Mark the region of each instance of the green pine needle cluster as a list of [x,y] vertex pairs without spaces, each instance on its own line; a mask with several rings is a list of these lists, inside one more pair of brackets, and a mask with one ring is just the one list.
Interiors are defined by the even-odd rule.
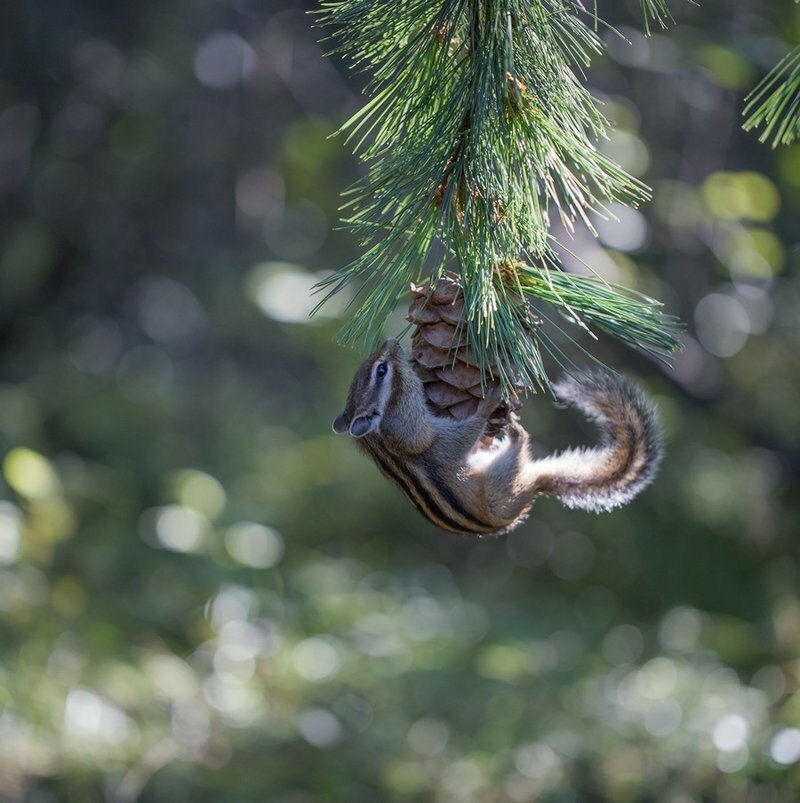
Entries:
[[791,144],[800,138],[800,44],[784,57],[750,94],[743,112],[746,118],[743,128],[747,131],[764,126],[759,138],[762,143],[770,140],[773,148],[783,144]]
[[[608,124],[578,76],[602,46],[591,24],[597,20],[575,0],[325,0],[321,20],[337,31],[340,53],[372,77],[366,89],[368,103],[343,126],[345,135],[367,167],[367,173],[347,194],[345,223],[360,237],[363,255],[324,283],[329,296],[354,281],[361,286],[354,314],[343,332],[343,340],[373,346],[409,284],[454,268],[460,275],[465,295],[464,327],[482,369],[498,365],[506,385],[548,386],[541,350],[559,352],[544,327],[532,329],[518,294],[545,301],[584,329],[593,326],[663,359],[678,347],[676,321],[660,312],[658,305],[597,280],[569,275],[559,269],[550,232],[550,215],[557,215],[568,230],[578,223],[591,227],[590,215],[614,201],[634,205],[648,196],[648,189],[601,153],[594,143],[606,134]],[[663,0],[641,0],[647,18],[663,24],[668,13]],[[499,271],[510,264],[520,266],[518,271]],[[513,287],[497,278],[511,275]]]
[[666,28],[668,24],[672,22],[672,16],[665,0],[640,0],[642,17],[644,22],[645,30],[649,35],[653,22],[661,28]]

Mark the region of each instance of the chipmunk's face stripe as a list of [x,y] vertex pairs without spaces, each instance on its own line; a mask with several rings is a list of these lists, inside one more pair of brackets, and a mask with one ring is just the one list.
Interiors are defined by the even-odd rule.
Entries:
[[333,430],[338,434],[349,432],[354,437],[359,438],[379,428],[380,419],[386,409],[393,391],[395,368],[390,359],[400,347],[392,348],[384,355],[385,348],[377,352],[358,369],[350,388],[344,410],[333,422]]

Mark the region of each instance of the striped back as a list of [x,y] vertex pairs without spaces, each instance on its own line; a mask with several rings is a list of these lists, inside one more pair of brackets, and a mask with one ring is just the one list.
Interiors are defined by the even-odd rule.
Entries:
[[455,533],[467,535],[481,535],[495,533],[500,529],[497,524],[486,521],[470,512],[463,504],[453,490],[430,462],[421,457],[403,459],[393,454],[383,446],[379,437],[368,436],[358,440],[359,446],[372,458],[382,473],[399,487],[421,514],[439,528]]

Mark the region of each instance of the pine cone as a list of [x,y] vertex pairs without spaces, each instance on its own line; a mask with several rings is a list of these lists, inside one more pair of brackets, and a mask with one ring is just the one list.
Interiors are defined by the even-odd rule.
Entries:
[[[420,285],[412,284],[410,289],[412,298],[407,319],[416,326],[411,339],[411,358],[413,366],[423,382],[429,406],[435,414],[462,420],[474,414],[482,397],[491,390],[500,388],[499,371],[494,371],[495,378],[485,374],[483,388],[477,362],[467,342],[466,327],[459,327],[464,307],[464,301],[458,276],[447,272],[432,289],[430,281]],[[523,390],[521,384],[512,397],[505,399],[490,420],[487,435],[494,436],[500,433],[522,405],[519,395]]]

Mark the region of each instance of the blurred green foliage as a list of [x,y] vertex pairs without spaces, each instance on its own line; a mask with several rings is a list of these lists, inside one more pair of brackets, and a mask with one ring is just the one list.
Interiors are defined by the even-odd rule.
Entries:
[[[542,501],[527,524],[507,539],[465,540],[433,530],[346,440],[329,432],[360,355],[333,345],[340,307],[309,323],[310,286],[355,256],[356,244],[335,228],[339,192],[356,177],[344,146],[328,137],[360,100],[337,63],[325,60],[303,5],[286,0],[50,1],[0,7],[0,797],[4,801],[225,803],[627,801],[780,803],[800,799],[800,225],[800,147],[769,150],[739,128],[743,93],[800,35],[800,10],[795,4],[713,0],[674,6],[678,26],[646,38],[633,26],[634,0],[610,9],[625,40],[607,32],[609,56],[596,62],[588,81],[618,128],[603,149],[655,188],[652,204],[598,223],[599,242],[578,233],[570,248],[603,275],[661,298],[691,326],[673,372],[602,342],[591,347],[607,362],[644,378],[661,407],[670,451],[659,481],[628,508],[595,518]],[[525,419],[541,452],[593,437],[572,415],[535,396]]]

